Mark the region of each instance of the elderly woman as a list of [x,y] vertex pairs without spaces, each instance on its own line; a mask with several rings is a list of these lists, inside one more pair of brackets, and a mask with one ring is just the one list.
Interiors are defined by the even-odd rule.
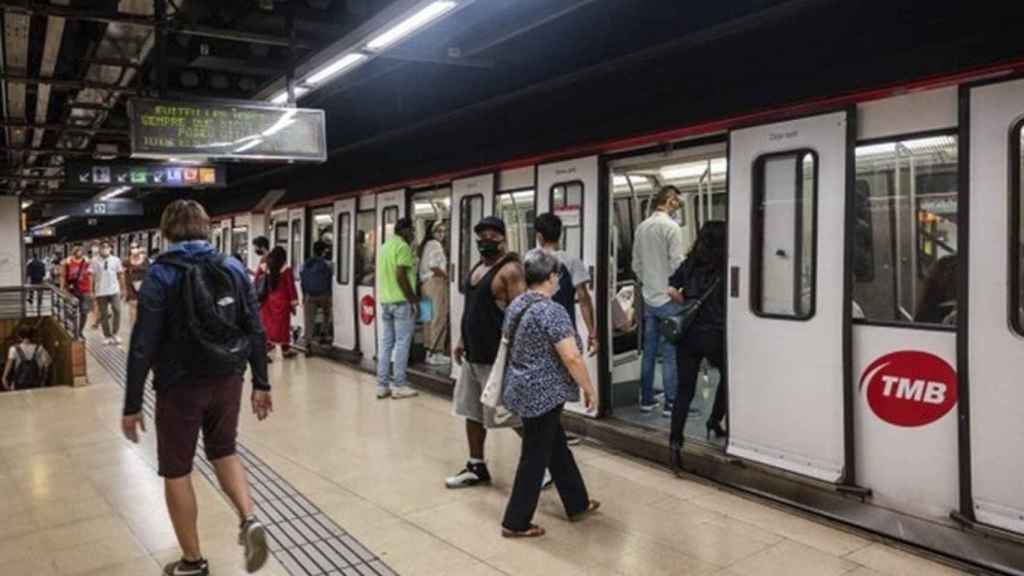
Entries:
[[580,342],[565,308],[550,298],[559,288],[559,261],[555,256],[538,248],[527,253],[523,262],[528,290],[512,302],[506,311],[504,331],[511,345],[505,375],[504,403],[508,409],[521,417],[523,423],[522,450],[514,485],[503,521],[503,537],[534,537],[544,535],[544,529],[532,523],[546,468],[550,471],[569,520],[578,520],[597,509],[600,503],[590,499],[579,470],[568,446],[560,418],[565,402],[578,401],[582,389],[584,405],[589,409],[593,407],[595,392],[583,360]]

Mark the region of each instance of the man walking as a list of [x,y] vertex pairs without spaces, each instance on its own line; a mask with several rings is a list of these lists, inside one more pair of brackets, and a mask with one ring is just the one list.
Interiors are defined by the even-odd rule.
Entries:
[[[377,262],[377,293],[379,305],[378,324],[379,328],[377,399],[402,399],[415,396],[419,393],[409,388],[407,380],[407,365],[418,312],[418,299],[416,295],[416,264],[411,245],[415,237],[415,230],[412,220],[406,217],[398,220],[394,226],[394,232],[382,246]],[[393,362],[393,376],[390,370]]]
[[138,319],[133,329],[126,378],[126,394],[121,426],[124,434],[131,442],[139,442],[139,428],[146,431],[142,409],[146,376],[152,367],[156,397],[155,420],[157,439],[158,472],[165,480],[166,504],[183,556],[164,568],[165,576],[209,576],[209,565],[202,555],[197,528],[198,508],[190,476],[199,433],[202,429],[206,456],[215,469],[219,484],[237,511],[240,521],[239,543],[243,546],[246,570],[253,573],[264,565],[268,551],[265,528],[256,518],[245,471],[235,448],[245,369],[251,367],[253,390],[251,400],[252,410],[261,421],[273,410],[265,354],[266,340],[257,312],[258,308],[246,269],[240,262],[217,253],[208,242],[210,222],[205,210],[195,201],[179,200],[170,205],[162,215],[161,230],[170,245],[148,271],[140,292]]
[[466,431],[469,450],[469,459],[464,469],[446,480],[447,488],[461,488],[490,483],[491,479],[484,457],[484,447],[488,428],[509,427],[522,427],[521,421],[513,415],[503,422],[495,421],[495,411],[482,405],[480,398],[498,352],[504,321],[504,311],[510,303],[526,289],[524,272],[517,255],[506,252],[506,224],[498,217],[490,216],[482,219],[474,228],[480,260],[473,268],[464,284],[465,305],[461,323],[460,340],[453,350],[453,359],[461,366],[453,396],[453,413],[466,419]]
[[562,220],[554,213],[544,213],[535,218],[536,241],[539,247],[557,258],[560,264],[559,289],[551,298],[566,309],[573,324],[576,328],[576,303],[578,302],[588,334],[587,348],[590,353],[596,353],[598,343],[593,303],[588,285],[591,280],[590,273],[581,259],[560,249],[562,233]]
[[654,212],[637,227],[633,246],[632,267],[641,285],[644,301],[643,348],[640,408],[642,412],[651,412],[657,405],[654,395],[654,378],[658,351],[662,357],[662,375],[665,398],[662,416],[671,417],[677,386],[675,346],[659,334],[659,320],[680,312],[680,306],[672,301],[667,294],[668,280],[685,258],[681,227],[671,216],[682,206],[678,190],[671,185],[660,189],[652,200]]
[[[36,288],[43,284],[47,274],[47,267],[45,263],[39,259],[38,255],[33,253],[26,267],[26,279],[30,288]],[[28,292],[28,304],[34,303],[35,290],[30,289]]]
[[82,245],[75,245],[72,250],[72,254],[64,263],[61,278],[61,286],[62,290],[69,293],[78,300],[78,331],[80,336],[86,325],[88,316],[92,308],[92,301],[91,296],[93,287],[91,265],[84,257]]
[[108,241],[101,244],[99,255],[92,263],[93,292],[95,296],[99,313],[99,319],[107,345],[116,345],[121,343],[119,335],[121,312],[121,296],[124,292],[124,272],[122,262],[117,256],[112,254],[112,246]]
[[[314,343],[323,343],[330,333],[329,329],[333,320],[332,291],[333,269],[327,258],[330,248],[326,242],[316,241],[313,245],[313,255],[303,264],[300,276],[303,299],[304,327],[307,343],[307,348],[311,348]],[[322,318],[322,324],[316,325],[316,317],[318,310]]]

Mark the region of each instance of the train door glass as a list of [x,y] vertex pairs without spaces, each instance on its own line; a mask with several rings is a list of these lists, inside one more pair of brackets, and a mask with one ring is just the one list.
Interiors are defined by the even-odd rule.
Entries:
[[233,250],[233,254],[242,264],[247,264],[249,251],[249,231],[248,226],[235,226],[232,230],[232,239],[231,243]]
[[[309,257],[313,256],[313,248],[318,242],[324,244],[327,249],[325,257],[328,262],[335,262],[334,248],[334,205],[315,208],[312,212],[312,220],[311,237],[313,244],[309,253]],[[333,311],[323,308],[315,308],[309,321],[314,325],[304,327],[304,332],[309,338],[319,334],[321,344],[333,342]],[[296,224],[301,225],[303,219],[292,219],[293,231]],[[303,312],[308,318],[311,313],[304,307]],[[299,279],[301,291],[301,276]]]
[[341,213],[338,226],[337,243],[335,247],[336,261],[336,282],[340,285],[348,285],[350,281],[351,214],[347,213]]
[[459,237],[459,264],[460,292],[463,291],[463,282],[474,265],[479,259],[479,253],[477,247],[473,226],[483,218],[484,206],[484,199],[482,195],[463,196],[460,203],[460,222],[461,226]]
[[214,223],[213,226],[212,233],[213,245],[216,251],[223,254],[224,249],[223,234],[223,230],[219,223]]
[[333,205],[319,208],[313,210],[313,219],[312,238],[314,242],[323,242],[331,249],[326,256],[329,261],[335,261],[334,246],[334,216]]
[[1017,122],[1011,133],[1011,184],[1013,191],[1011,197],[1011,226],[1010,258],[1011,266],[1010,275],[1011,291],[1010,322],[1017,334],[1024,336],[1024,195],[1024,146],[1024,120]]
[[355,271],[359,286],[374,288],[375,285],[376,243],[376,213],[373,209],[359,211],[357,217],[355,243],[356,241],[355,252],[356,256]]
[[958,176],[958,144],[956,134],[945,134],[913,139],[895,139],[858,146],[856,150],[856,170],[854,248],[854,319],[874,322],[907,324],[917,323],[955,325],[957,316]]
[[534,223],[536,198],[534,189],[527,190],[505,191],[495,194],[494,215],[499,217],[505,222],[507,231],[506,240],[508,250],[522,255],[535,245]]
[[291,236],[291,241],[290,246],[291,250],[290,259],[290,265],[297,275],[304,261],[304,232],[302,219],[293,219],[290,224]]
[[396,206],[392,206],[383,208],[383,217],[382,228],[381,245],[387,241],[393,231],[399,217],[399,208]]
[[[433,372],[440,376],[447,376],[450,371],[449,340],[449,307],[450,301],[448,277],[449,237],[447,233],[450,220],[451,188],[447,186],[433,189],[412,191],[411,196],[411,212],[415,230],[418,273],[418,284],[424,303],[424,315],[429,314],[429,318],[417,324],[410,364],[422,370]],[[444,272],[439,277],[436,272]]]
[[[721,144],[681,151],[672,157],[624,159],[612,165],[610,171],[610,215],[609,254],[615,270],[609,274],[610,315],[610,341],[612,378],[611,407],[614,417],[633,424],[668,432],[670,419],[663,415],[661,406],[651,412],[641,412],[639,404],[643,357],[643,320],[644,302],[633,267],[635,231],[651,215],[653,197],[662,186],[673,185],[679,190],[685,209],[672,216],[679,225],[685,251],[689,250],[701,225],[708,220],[725,221],[728,211],[726,145]],[[705,425],[721,381],[720,368],[704,361],[697,379],[695,396],[690,408],[685,431],[688,440],[706,440]],[[663,393],[662,360],[659,353],[655,361],[654,386],[656,392]]]
[[583,207],[583,194],[584,188],[581,182],[576,181],[553,185],[550,191],[550,204],[552,212],[560,217],[563,225],[561,245],[563,250],[570,254],[574,254],[581,258],[583,257],[583,223],[582,219]]
[[280,247],[286,250],[288,249],[289,231],[289,225],[286,217],[282,220],[276,221],[273,222],[272,227],[273,232],[272,247]]

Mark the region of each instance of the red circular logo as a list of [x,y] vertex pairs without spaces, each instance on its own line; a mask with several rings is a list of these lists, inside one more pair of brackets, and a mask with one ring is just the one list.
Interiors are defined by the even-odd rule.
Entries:
[[372,295],[367,294],[360,300],[360,317],[365,326],[372,324],[375,318],[376,309],[375,308],[375,301]]
[[955,371],[943,358],[921,351],[898,351],[878,358],[866,368],[860,380],[860,389],[866,388],[867,403],[878,417],[894,426],[909,427],[924,426],[938,420],[948,413],[957,402],[957,376]]

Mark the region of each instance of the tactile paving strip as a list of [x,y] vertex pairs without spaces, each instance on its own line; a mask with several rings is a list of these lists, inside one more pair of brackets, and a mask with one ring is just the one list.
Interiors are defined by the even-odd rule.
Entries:
[[[239,442],[237,451],[248,471],[252,494],[259,518],[267,527],[271,553],[292,576],[342,575],[347,576],[396,576],[395,572],[309,501],[300,492]],[[122,385],[127,363],[127,353],[119,347],[107,346],[97,339],[89,339],[88,346],[90,352]],[[219,491],[214,470],[200,448],[196,454],[195,467]],[[154,414],[155,394],[147,380],[143,411],[151,420]]]

